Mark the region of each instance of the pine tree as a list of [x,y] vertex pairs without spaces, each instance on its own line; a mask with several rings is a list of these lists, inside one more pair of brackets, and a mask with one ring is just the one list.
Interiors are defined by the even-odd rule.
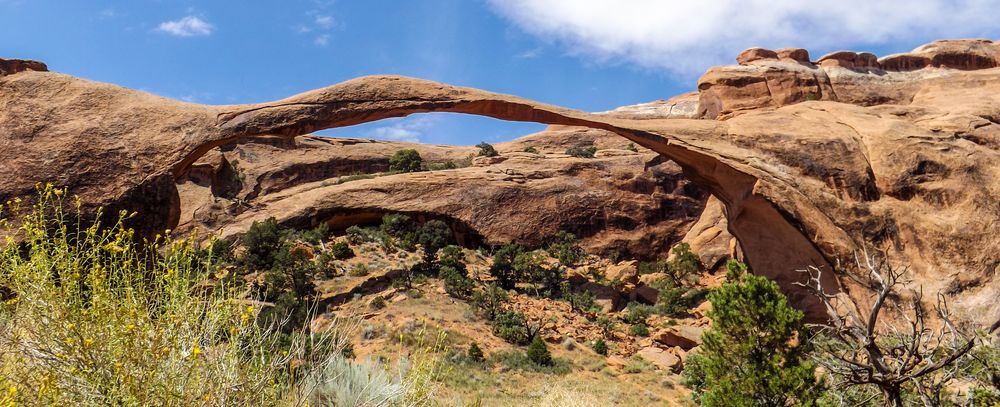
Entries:
[[552,357],[544,342],[540,337],[536,336],[527,348],[527,355],[530,360],[536,364],[542,366],[551,366],[553,363]]
[[809,348],[802,313],[790,307],[777,284],[764,277],[747,274],[739,280],[726,283],[709,296],[712,308],[708,315],[712,321],[712,328],[703,335],[702,353],[690,356],[685,373],[685,384],[692,388],[694,398],[703,406],[809,406],[815,404],[823,389],[823,385],[816,377],[814,364],[806,359]]

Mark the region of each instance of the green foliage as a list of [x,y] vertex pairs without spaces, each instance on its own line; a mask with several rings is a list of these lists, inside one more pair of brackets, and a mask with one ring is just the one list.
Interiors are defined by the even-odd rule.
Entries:
[[313,229],[293,232],[286,234],[286,240],[298,239],[303,241],[312,245],[316,245],[325,240],[329,233],[329,225],[325,223],[321,223]]
[[634,152],[638,152],[638,149],[634,143],[630,143],[626,146],[626,150],[632,151]]
[[606,315],[602,315],[597,318],[595,322],[601,330],[604,337],[610,338],[613,334],[617,327],[617,323],[615,319]]
[[664,270],[669,278],[673,281],[676,286],[683,286],[689,284],[691,279],[696,277],[696,275],[702,268],[700,260],[697,255],[690,251],[689,243],[681,242],[672,249],[673,258],[667,262]]
[[437,263],[442,267],[450,267],[463,273],[467,272],[467,267],[465,263],[465,256],[461,247],[453,245],[448,245],[439,251]]
[[241,266],[254,270],[267,270],[272,268],[275,262],[275,257],[285,243],[281,235],[281,231],[274,217],[271,217],[262,222],[254,221],[242,238],[242,245],[244,249],[244,253],[237,262]]
[[582,291],[570,293],[566,298],[570,305],[572,310],[578,312],[595,312],[599,309],[596,303],[594,294],[586,290],[582,290]]
[[378,295],[373,298],[369,304],[371,308],[375,310],[379,310],[385,308],[387,304],[385,299],[382,295]]
[[567,267],[574,267],[586,254],[579,245],[575,235],[564,231],[560,231],[552,238],[551,242],[547,248],[549,254],[559,260],[561,264]]
[[809,350],[808,335],[802,321],[802,313],[790,307],[776,283],[760,276],[747,275],[741,280],[727,283],[708,296],[713,305],[708,315],[712,322],[712,328],[703,335],[702,353],[688,357],[688,367],[685,371],[685,384],[692,389],[693,397],[704,406],[767,406],[814,405],[824,386],[816,377],[814,364],[804,358]]
[[626,362],[625,366],[623,366],[622,371],[627,374],[636,374],[645,372],[655,370],[655,366],[641,357],[637,355],[635,355]]
[[650,333],[648,327],[643,323],[638,323],[630,326],[629,330],[629,334],[635,336],[644,337],[648,337]]
[[521,278],[515,269],[514,265],[516,257],[524,251],[520,245],[516,243],[507,243],[502,246],[495,252],[490,270],[490,274],[494,277],[498,286],[505,289],[512,289]]
[[415,250],[417,241],[417,228],[409,216],[404,214],[393,213],[384,215],[382,221],[380,228],[381,232],[390,237],[394,238],[399,247],[409,251]]
[[413,149],[403,149],[394,153],[389,160],[389,170],[393,172],[417,172],[422,170],[422,159],[419,153]]
[[494,335],[501,338],[510,343],[517,345],[527,345],[533,338],[532,332],[529,332],[529,324],[525,315],[519,312],[511,310],[505,310],[498,313],[492,322],[492,327]]
[[469,360],[476,363],[481,363],[485,361],[485,357],[484,353],[477,343],[473,342],[469,347],[466,355]]
[[527,356],[532,362],[541,366],[550,366],[554,363],[552,357],[544,341],[537,335],[531,342],[527,350]]
[[594,343],[592,347],[594,352],[600,355],[607,356],[609,350],[607,344],[603,338],[598,338]]
[[478,156],[490,157],[494,157],[498,155],[498,153],[492,145],[485,142],[480,143],[475,146],[479,149]]
[[373,228],[363,228],[356,225],[348,227],[345,231],[345,237],[350,244],[360,244],[374,242],[378,242],[380,240],[380,231]]
[[[47,186],[42,189],[39,203],[29,212],[0,212],[0,236],[20,236],[23,240],[0,242],[0,285],[4,297],[0,309],[0,405],[138,406],[142,405],[300,405],[315,393],[301,383],[336,357],[342,344],[335,322],[326,333],[281,333],[276,326],[258,323],[262,307],[243,298],[244,285],[228,285],[211,279],[219,264],[212,244],[201,250],[194,241],[159,238],[138,245],[133,231],[123,225],[129,216],[123,212],[117,221],[82,225],[78,213],[65,214],[66,203],[59,200],[66,192]],[[251,241],[268,242],[258,230]],[[8,221],[18,216],[16,230]],[[271,260],[265,258],[260,263],[264,269]],[[288,369],[292,360],[296,361],[295,371]]]
[[477,312],[488,320],[494,320],[499,314],[505,310],[510,301],[507,291],[495,284],[487,284],[482,291],[477,291],[473,293],[471,303],[473,307]]
[[660,314],[678,318],[688,316],[691,309],[703,302],[710,291],[703,288],[690,288],[674,286],[670,280],[665,280],[654,285],[659,291],[657,303],[654,307],[655,312]]
[[653,312],[653,307],[633,301],[627,305],[627,311],[625,319],[629,324],[645,324],[647,319]]
[[370,273],[369,269],[366,264],[362,263],[355,263],[347,274],[353,277],[359,277],[368,275]]
[[522,150],[525,152],[535,154],[539,154],[539,152],[535,147],[531,146],[530,146]]
[[551,365],[541,365],[531,360],[525,352],[513,350],[504,352],[495,352],[490,358],[494,363],[505,366],[513,370],[532,372],[538,373],[563,375],[568,373],[572,370],[570,365],[565,360],[553,358]]
[[439,269],[439,276],[443,281],[446,292],[450,295],[457,298],[467,298],[472,294],[475,287],[475,282],[470,278],[464,270],[460,271],[451,266],[441,266]]
[[354,250],[349,246],[347,242],[342,241],[333,244],[330,248],[330,253],[335,259],[342,260],[353,258],[355,254]]
[[664,272],[666,267],[666,262],[661,260],[659,261],[654,261],[650,262],[646,261],[639,262],[637,267],[637,271],[639,275],[643,275]]
[[743,277],[747,272],[747,265],[741,262],[735,260],[731,260],[727,262],[726,267],[727,272],[726,277],[726,281],[737,281],[743,278]]
[[574,157],[585,158],[593,158],[598,148],[592,146],[584,148],[582,147],[572,147],[566,150],[566,154]]
[[446,170],[451,169],[455,169],[459,166],[454,162],[449,160],[443,163],[424,163],[423,168],[428,171]]
[[431,263],[436,259],[437,251],[449,244],[453,239],[451,229],[444,221],[434,219],[426,222],[417,229],[416,234],[416,239],[423,249],[425,262]]

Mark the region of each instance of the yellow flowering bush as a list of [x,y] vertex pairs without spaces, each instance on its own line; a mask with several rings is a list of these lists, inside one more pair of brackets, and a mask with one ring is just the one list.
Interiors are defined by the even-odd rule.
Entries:
[[122,221],[135,214],[119,213],[115,223],[83,224],[64,200],[66,191],[39,185],[39,202],[23,209],[17,201],[0,206],[0,390],[0,405],[299,405],[310,396],[306,378],[323,369],[339,351],[347,335],[337,332],[337,325],[321,334],[303,332],[278,347],[278,327],[257,323],[261,305],[247,301],[238,294],[244,287],[228,287],[212,279],[213,258],[190,241],[163,237],[140,243]]

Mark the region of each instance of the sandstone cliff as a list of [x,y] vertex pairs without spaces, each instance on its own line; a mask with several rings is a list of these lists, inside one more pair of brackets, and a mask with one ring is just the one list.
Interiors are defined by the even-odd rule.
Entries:
[[740,57],[744,65],[713,69],[699,81],[698,118],[644,119],[623,115],[583,113],[510,96],[401,77],[364,77],[278,101],[256,105],[206,106],[183,103],[117,87],[46,72],[24,71],[0,77],[0,162],[4,162],[0,198],[30,197],[38,180],[67,186],[83,200],[85,211],[104,205],[142,210],[147,231],[177,226],[181,206],[176,184],[204,154],[221,145],[259,136],[295,137],[322,129],[430,111],[459,112],[515,120],[595,128],[613,132],[676,162],[687,177],[724,203],[728,230],[738,239],[748,262],[757,271],[777,280],[800,306],[810,309],[810,297],[795,291],[796,271],[809,264],[831,269],[867,241],[888,248],[894,259],[910,263],[914,279],[928,292],[943,291],[959,295],[959,306],[975,319],[994,321],[1000,312],[993,304],[1000,290],[1000,240],[995,236],[1000,219],[1000,73],[996,43],[984,40],[938,41],[903,55],[877,58],[870,54],[836,53],[813,63],[801,50],[759,51]]

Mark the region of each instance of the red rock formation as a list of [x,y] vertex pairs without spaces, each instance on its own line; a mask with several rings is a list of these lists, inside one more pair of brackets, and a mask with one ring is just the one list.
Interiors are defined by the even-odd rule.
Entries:
[[795,270],[810,264],[828,268],[838,260],[848,258],[864,239],[889,248],[894,259],[910,263],[915,281],[929,291],[961,293],[959,305],[977,320],[995,319],[1000,243],[995,230],[1000,221],[1000,150],[1000,69],[995,69],[995,42],[937,42],[913,52],[930,59],[930,66],[916,71],[875,73],[870,69],[808,66],[787,60],[756,60],[745,66],[712,69],[699,83],[701,111],[726,121],[681,119],[635,120],[573,111],[510,96],[401,77],[366,77],[265,104],[213,107],[188,104],[52,73],[30,71],[0,77],[0,157],[7,177],[0,178],[0,199],[31,196],[36,180],[68,185],[90,209],[103,205],[143,209],[150,228],[175,226],[180,213],[174,180],[188,172],[194,162],[211,149],[239,139],[269,135],[292,137],[323,129],[430,111],[470,113],[504,119],[589,127],[613,132],[676,162],[690,179],[709,190],[725,205],[729,231],[739,241],[749,263],[758,272],[774,278],[791,293],[793,301],[808,309],[810,299],[794,291]]

